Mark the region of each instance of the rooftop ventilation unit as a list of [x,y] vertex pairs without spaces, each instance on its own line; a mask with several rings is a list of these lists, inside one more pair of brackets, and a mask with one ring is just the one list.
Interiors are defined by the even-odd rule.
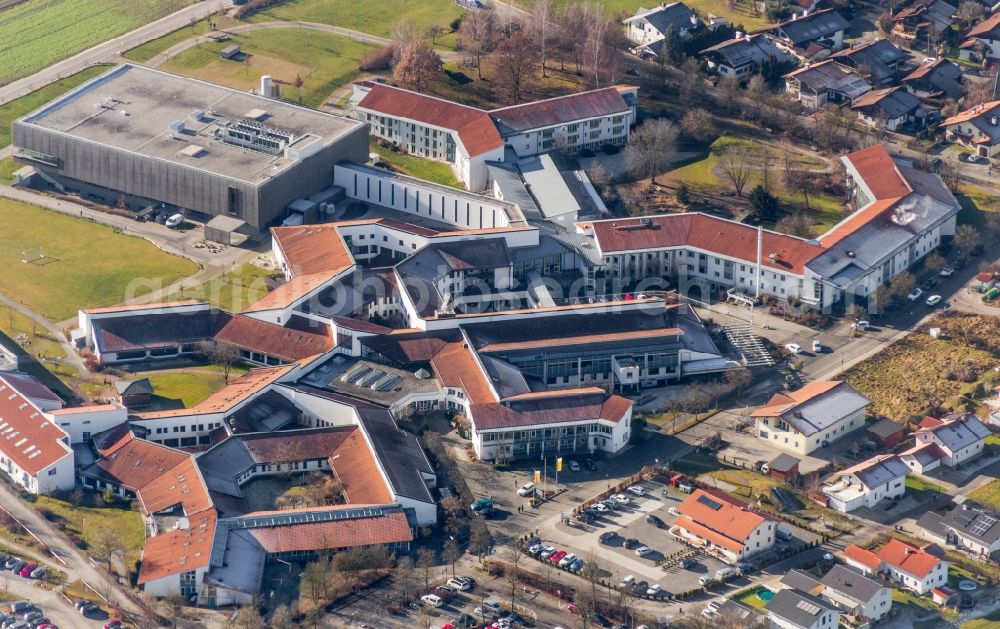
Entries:
[[259,122],[252,120],[242,120],[235,122],[228,122],[223,126],[220,139],[226,143],[239,146],[270,155],[280,155],[286,146],[292,143],[295,137],[291,133],[266,126]]

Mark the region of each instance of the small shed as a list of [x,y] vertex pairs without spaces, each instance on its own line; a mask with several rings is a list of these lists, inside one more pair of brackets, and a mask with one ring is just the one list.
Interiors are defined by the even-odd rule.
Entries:
[[235,245],[245,239],[240,236],[245,234],[247,224],[243,220],[233,217],[225,215],[217,215],[207,222],[204,229],[205,239],[209,241],[227,245]]
[[946,606],[954,603],[958,597],[956,592],[946,586],[941,586],[932,590],[932,600],[937,604],[941,606]]
[[153,388],[148,378],[143,378],[134,380],[120,380],[115,382],[114,386],[119,402],[127,408],[134,408],[146,406],[150,404],[153,392]]
[[888,419],[881,419],[868,426],[866,429],[870,436],[881,448],[886,449],[891,448],[902,442],[905,437],[905,428],[900,424]]
[[780,454],[767,464],[767,472],[770,477],[784,483],[793,483],[798,479],[800,459],[787,454]]
[[229,45],[222,49],[219,54],[222,59],[227,60],[233,59],[239,55],[241,51],[240,46],[236,45]]

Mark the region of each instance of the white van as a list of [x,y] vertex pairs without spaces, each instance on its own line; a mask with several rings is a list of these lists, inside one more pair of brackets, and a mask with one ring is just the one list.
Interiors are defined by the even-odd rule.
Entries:
[[442,606],[444,602],[442,598],[434,594],[427,594],[421,597],[421,601],[426,605],[432,607],[437,608]]
[[740,572],[736,567],[728,567],[720,568],[715,574],[715,579],[720,581],[724,581],[725,579],[734,577],[739,576]]

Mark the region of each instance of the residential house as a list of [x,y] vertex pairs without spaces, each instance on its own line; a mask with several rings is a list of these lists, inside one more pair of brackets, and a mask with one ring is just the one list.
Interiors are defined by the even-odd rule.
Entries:
[[942,512],[931,511],[923,514],[916,523],[923,533],[923,537],[939,544],[944,544],[965,550],[975,555],[988,556],[1000,550],[1000,515],[974,507],[967,502],[957,506],[952,506],[949,510]]
[[922,547],[894,538],[876,552],[854,545],[847,547],[843,554],[848,564],[856,568],[864,574],[882,574],[898,585],[921,594],[926,594],[947,584],[949,562],[941,558],[940,550],[932,545]]
[[724,77],[742,78],[759,71],[766,65],[783,66],[793,66],[796,62],[794,55],[779,48],[770,37],[763,33],[745,34],[737,32],[735,37],[701,51],[699,55],[705,59],[709,67]]
[[830,60],[812,65],[808,65],[785,75],[786,92],[808,109],[817,109],[828,103],[838,104],[843,103],[852,104],[871,89],[871,85],[863,79],[858,71]]
[[866,410],[871,403],[869,399],[844,381],[815,381],[797,390],[775,394],[765,405],[750,414],[755,420],[755,433],[759,438],[783,449],[806,455],[864,426]]
[[1000,101],[992,101],[977,105],[944,120],[941,125],[945,130],[947,138],[961,144],[973,151],[980,157],[993,157],[1000,153]]
[[894,23],[893,34],[902,38],[911,40],[930,37],[942,38],[947,32],[953,23],[953,17],[957,11],[956,7],[941,0],[915,0],[907,6],[897,11],[891,18]]
[[355,82],[349,106],[355,119],[369,123],[370,135],[398,145],[406,153],[448,163],[458,178],[472,191],[480,191],[486,188],[486,161],[503,161],[504,144],[487,111],[372,81]]
[[804,570],[796,569],[789,572],[781,579],[781,584],[819,597],[835,605],[856,621],[878,621],[889,613],[892,607],[892,588],[881,581],[866,576],[854,568],[838,564],[820,578]]
[[691,34],[704,26],[699,17],[688,7],[682,2],[673,2],[668,4],[664,3],[653,9],[639,8],[633,16],[623,20],[629,42],[637,48],[643,47],[662,40],[670,27],[673,27],[677,35],[682,39],[689,38]]
[[926,116],[922,101],[911,93],[905,87],[897,86],[883,89],[873,90],[855,100],[851,107],[863,123],[874,128],[890,131],[896,131],[908,124],[917,129],[923,127]]
[[924,473],[935,469],[941,465],[954,468],[979,455],[985,446],[985,440],[992,432],[973,414],[957,414],[940,420],[933,418],[924,418],[915,434],[916,445],[900,454],[903,460],[914,472]]
[[803,61],[820,60],[841,49],[843,45],[845,32],[851,25],[834,9],[824,9],[811,12],[805,11],[801,14],[778,24],[769,27],[765,30],[775,37],[780,45]]
[[878,87],[886,87],[894,83],[897,76],[909,59],[909,55],[887,39],[879,38],[857,43],[833,54],[831,58],[844,65],[858,70],[866,80]]
[[780,629],[836,629],[840,623],[840,610],[834,605],[814,595],[795,589],[781,589],[763,606],[767,612],[770,627]]
[[960,45],[959,52],[960,58],[969,61],[980,62],[986,59],[1000,59],[1000,12],[995,12],[967,32],[965,41]]
[[676,508],[680,514],[671,526],[670,532],[675,538],[733,565],[752,555],[770,549],[776,542],[777,521],[771,515],[716,489],[697,489]]
[[829,507],[839,512],[846,513],[862,507],[873,508],[883,500],[901,497],[905,492],[905,479],[910,470],[902,461],[898,455],[880,455],[872,458],[836,473],[832,481],[823,486],[822,492],[827,498]]
[[967,92],[962,84],[963,74],[961,68],[953,62],[942,57],[937,59],[931,58],[926,59],[900,81],[919,97],[935,100],[948,99],[958,100]]

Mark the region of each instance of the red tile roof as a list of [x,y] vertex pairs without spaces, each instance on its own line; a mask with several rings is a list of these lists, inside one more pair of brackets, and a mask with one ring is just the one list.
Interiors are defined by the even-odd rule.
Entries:
[[72,454],[66,433],[44,415],[16,390],[5,383],[0,383],[0,451],[16,465],[33,477],[55,463]]
[[844,549],[843,553],[845,557],[874,571],[878,569],[882,562],[876,554],[868,550],[856,545],[851,545]]
[[133,491],[139,490],[189,459],[189,455],[174,449],[135,437],[127,433],[124,437],[116,441],[107,448],[101,450],[102,458],[95,465],[117,482]]
[[506,128],[517,132],[568,123],[580,120],[630,112],[630,107],[616,87],[610,87],[492,110],[490,114],[502,129]]
[[924,578],[941,562],[940,558],[915,545],[893,538],[885,546],[875,553],[878,558],[884,562],[920,579]]
[[213,506],[199,469],[192,456],[186,455],[185,459],[141,488],[136,492],[144,513],[150,514],[168,510],[179,505],[185,514],[190,515],[208,509]]
[[143,551],[137,583],[144,584],[175,574],[209,566],[211,551],[217,518],[215,509],[208,509],[189,518],[190,528],[176,530],[148,538]]
[[369,504],[387,504],[391,502],[392,496],[375,459],[360,429],[354,428],[329,454],[329,464],[333,472],[343,485],[345,501],[352,505]]
[[876,200],[898,199],[909,194],[913,189],[899,172],[896,164],[892,157],[884,146],[879,143],[844,156],[854,167],[871,191]]
[[412,532],[404,513],[400,511],[395,511],[379,516],[343,519],[329,521],[247,529],[248,533],[254,537],[267,553],[283,553],[299,551],[334,550],[349,547],[409,542],[413,539]]
[[[592,229],[602,254],[686,246],[693,247],[753,263],[757,260],[757,228],[739,223],[699,213],[683,213],[630,219],[613,219],[580,223],[581,228]],[[787,273],[802,274],[806,263],[822,253],[822,247],[800,238],[763,230],[762,266]],[[774,260],[770,259],[771,254],[775,255]]]
[[687,515],[682,515],[675,520],[674,524],[697,536],[708,540],[717,545],[737,553],[741,552],[744,548],[744,544],[700,524]]
[[292,316],[285,327],[242,315],[235,315],[216,333],[215,340],[288,361],[296,361],[330,351],[335,345],[329,325],[300,316]]
[[970,29],[966,35],[966,37],[974,37],[992,34],[992,32],[1000,26],[1000,12],[997,12]]
[[492,121],[488,112],[434,97],[379,83],[370,83],[370,90],[357,104],[358,108],[365,109],[390,116],[412,120],[428,125],[455,131],[469,155],[475,156],[503,147],[503,142]]
[[[697,489],[676,508],[680,513],[703,526],[742,544],[757,527],[770,518],[764,514],[754,509],[746,503],[718,490]],[[713,508],[710,503],[718,504],[718,508]]]
[[431,359],[431,365],[436,375],[445,387],[457,387],[463,389],[470,402],[474,404],[488,404],[496,402],[497,400],[471,350],[461,342],[454,342],[447,345]]
[[[941,126],[948,126],[970,121],[981,116],[995,115],[993,110],[1000,106],[1000,101],[993,101],[982,103],[948,118],[941,123]],[[995,15],[1000,16],[1000,12]]]

